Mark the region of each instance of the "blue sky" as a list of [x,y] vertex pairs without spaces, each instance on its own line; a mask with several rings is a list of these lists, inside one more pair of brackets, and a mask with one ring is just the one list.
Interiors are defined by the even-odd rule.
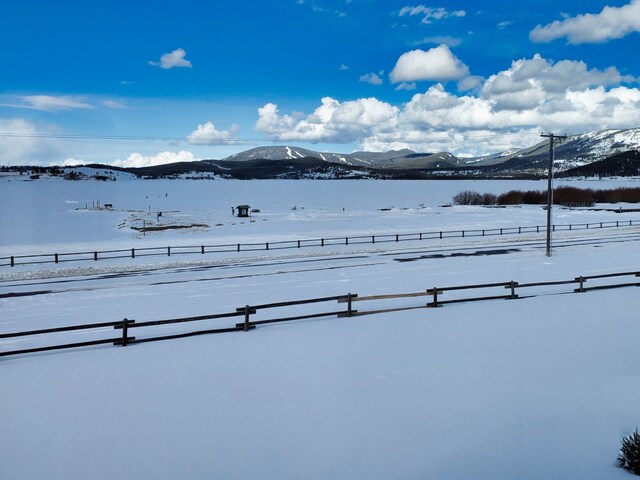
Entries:
[[144,165],[181,160],[220,158],[254,146],[292,144],[323,151],[383,150],[406,147],[418,151],[449,151],[458,155],[479,155],[538,142],[540,130],[574,134],[601,128],[640,127],[640,68],[636,59],[640,40],[640,0],[580,1],[549,0],[507,2],[463,1],[420,2],[364,0],[184,1],[82,1],[6,0],[2,5],[0,97],[0,164],[37,164],[91,162],[125,165]]

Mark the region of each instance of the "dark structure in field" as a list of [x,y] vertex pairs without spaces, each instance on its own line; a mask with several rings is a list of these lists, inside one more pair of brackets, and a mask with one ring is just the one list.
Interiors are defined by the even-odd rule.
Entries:
[[239,205],[236,207],[237,217],[242,218],[251,216],[250,215],[250,206],[248,205]]

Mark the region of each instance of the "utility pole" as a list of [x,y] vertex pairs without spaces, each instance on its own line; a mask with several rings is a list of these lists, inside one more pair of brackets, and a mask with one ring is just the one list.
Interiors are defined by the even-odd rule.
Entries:
[[550,138],[549,147],[548,181],[547,202],[547,222],[546,245],[546,256],[550,257],[552,253],[551,252],[552,211],[553,199],[553,187],[552,183],[553,177],[554,149],[554,139],[566,139],[567,135],[555,135],[552,133],[546,134],[542,133],[540,137]]

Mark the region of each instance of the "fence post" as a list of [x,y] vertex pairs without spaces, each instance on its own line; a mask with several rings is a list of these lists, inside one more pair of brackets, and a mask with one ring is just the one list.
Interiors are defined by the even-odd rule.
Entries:
[[297,243],[297,248],[300,248],[301,247],[300,240],[298,240]]
[[269,243],[267,242],[265,243],[266,249],[267,250],[269,250]]
[[465,236],[465,232],[466,231],[462,230],[462,238],[466,237]]
[[351,317],[352,315],[352,294],[349,292],[347,295],[347,304],[348,308],[347,313],[347,317]]
[[169,247],[171,246],[167,247],[167,253],[169,257],[171,253],[170,250],[171,247]]
[[483,228],[482,233],[483,238],[485,235],[485,231]]
[[521,234],[521,227],[518,227],[518,234]]
[[536,233],[539,233],[539,227],[540,229],[539,225],[536,225]]
[[98,259],[98,252],[96,251],[94,251],[94,261],[97,261]]
[[135,248],[132,248],[131,251],[131,258],[135,258]]
[[201,254],[204,254],[205,252],[205,248],[203,244],[201,247]]
[[518,283],[512,280],[510,283],[511,295],[511,299],[517,299],[518,297],[515,293],[515,288],[517,287]]
[[435,287],[434,286],[432,292],[433,298],[432,307],[439,307],[438,302],[438,289]]
[[348,245],[349,243],[349,239],[347,236],[345,239],[345,245]]
[[375,236],[372,236],[372,244],[375,244]]
[[423,233],[420,233],[419,236],[419,240],[422,241],[423,239]]
[[15,266],[15,263],[14,256],[11,256],[10,259],[10,266],[13,267]]
[[500,235],[503,235],[503,228],[500,228]]
[[238,243],[237,246],[237,252],[240,252],[240,243]]
[[443,233],[441,230],[439,233],[439,238],[442,239],[443,237]]
[[321,241],[321,247],[324,247],[324,238],[322,238]]
[[129,320],[125,317],[122,322],[122,344],[121,344],[124,348],[128,343],[127,338],[128,340],[128,328]]
[[400,241],[399,240],[399,236],[400,235],[396,234],[396,242]]
[[54,261],[55,263],[59,263],[59,258],[58,253],[55,253],[54,256]]
[[579,288],[574,290],[574,292],[585,292],[584,285],[584,281],[585,281],[584,277],[580,276],[575,279],[577,281],[579,281]]
[[249,331],[250,327],[249,321],[250,315],[250,306],[248,305],[246,305],[244,311],[244,331]]

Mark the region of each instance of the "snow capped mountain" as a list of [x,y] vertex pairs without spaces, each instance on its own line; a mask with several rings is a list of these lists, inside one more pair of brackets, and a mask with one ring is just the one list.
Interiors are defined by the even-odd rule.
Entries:
[[[224,161],[279,160],[317,159],[330,163],[378,169],[454,169],[459,167],[474,168],[489,168],[493,171],[506,170],[533,172],[546,168],[548,161],[548,139],[544,139],[529,148],[516,148],[481,157],[459,159],[449,152],[431,153],[417,153],[408,149],[380,152],[365,152],[359,151],[348,154],[315,151],[293,146],[258,147],[227,157]],[[619,130],[601,130],[578,135],[570,136],[565,139],[558,139],[555,145],[555,165],[558,170],[566,170],[588,164],[619,153],[631,150],[640,150],[640,128]]]
[[[620,153],[632,150],[640,150],[640,128],[617,130],[612,129],[596,131],[578,135],[569,136],[565,139],[556,139],[554,153],[554,165],[559,170],[565,170],[589,164]],[[549,140],[545,139],[528,148],[509,150],[488,156],[465,159],[465,165],[479,167],[508,168],[521,171],[526,170],[532,171],[545,168],[548,162],[549,148]]]
[[325,162],[353,166],[386,169],[447,168],[464,165],[455,156],[448,152],[432,153],[417,153],[409,149],[395,150],[384,152],[368,152],[360,151],[348,154],[325,152],[319,152],[292,146],[275,146],[271,147],[258,147],[226,157],[223,161],[243,162],[257,160],[293,160],[314,158]]

